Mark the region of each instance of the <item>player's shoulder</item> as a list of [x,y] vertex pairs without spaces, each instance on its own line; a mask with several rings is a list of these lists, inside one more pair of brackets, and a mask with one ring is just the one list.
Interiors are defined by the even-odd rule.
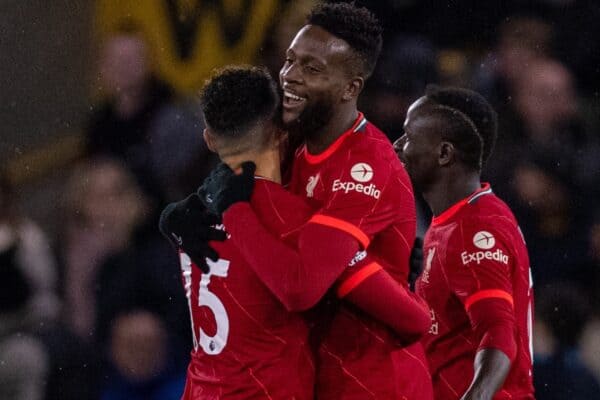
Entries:
[[510,229],[518,227],[514,215],[506,203],[493,193],[490,187],[490,193],[477,197],[472,198],[464,209],[461,218],[463,228],[472,228],[476,229],[484,226],[490,229]]
[[499,246],[507,248],[512,248],[519,237],[523,238],[515,218],[508,206],[500,199],[493,194],[487,196],[483,196],[479,199],[466,207],[461,217],[457,222],[455,233],[455,243],[460,243],[461,247],[466,248],[481,249],[479,250],[493,249]]
[[407,177],[405,170],[397,156],[389,139],[382,131],[369,121],[366,121],[363,128],[358,130],[348,142],[347,153],[347,159],[349,164],[364,163],[368,164],[373,170],[379,174],[390,175],[395,175],[399,174]]

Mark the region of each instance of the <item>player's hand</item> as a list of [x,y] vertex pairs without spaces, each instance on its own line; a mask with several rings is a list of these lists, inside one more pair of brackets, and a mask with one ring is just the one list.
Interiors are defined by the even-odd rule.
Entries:
[[216,215],[218,214],[217,210],[214,207],[214,197],[221,188],[221,186],[228,177],[235,174],[226,163],[221,162],[215,167],[205,179],[202,184],[198,189],[197,192],[202,202],[207,209],[209,211]]
[[206,204],[208,209],[215,214],[220,216],[232,205],[238,202],[249,202],[254,188],[254,174],[257,166],[252,162],[245,162],[241,165],[242,171],[240,174],[236,174],[227,167],[217,166],[203,184],[198,190],[198,195]]
[[410,270],[409,271],[409,285],[412,291],[416,290],[415,289],[415,283],[417,279],[421,274],[423,269],[423,241],[420,237],[416,237],[410,254],[409,263]]
[[205,273],[209,273],[209,268],[206,262],[206,258],[216,261],[219,257],[217,252],[209,245],[209,241],[213,240],[218,241],[222,241],[226,239],[226,232],[216,229],[213,225],[221,222],[219,217],[207,211],[197,194],[194,193],[182,201],[171,203],[162,211],[159,222],[159,229],[164,236],[177,248],[183,250],[200,269]]

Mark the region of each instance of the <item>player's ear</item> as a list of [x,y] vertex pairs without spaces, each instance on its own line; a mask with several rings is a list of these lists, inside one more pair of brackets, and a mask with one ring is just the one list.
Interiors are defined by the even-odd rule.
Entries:
[[203,132],[203,137],[208,149],[211,151],[216,153],[215,140],[215,139],[210,129],[211,128],[205,128]]
[[344,101],[348,101],[358,97],[362,90],[364,86],[364,78],[359,76],[353,76],[348,82],[345,88],[342,98]]
[[445,166],[451,164],[454,160],[456,156],[456,149],[453,143],[446,141],[441,141],[439,147],[438,162],[440,166]]

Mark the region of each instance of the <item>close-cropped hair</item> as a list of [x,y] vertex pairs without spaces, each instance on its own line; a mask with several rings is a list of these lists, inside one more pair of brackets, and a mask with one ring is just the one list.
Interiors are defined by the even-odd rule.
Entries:
[[230,139],[236,139],[244,135],[253,127],[262,121],[271,120],[275,117],[280,101],[276,83],[268,72],[266,68],[251,66],[229,66],[216,71],[206,82],[200,96],[201,108],[207,125],[218,135]]
[[474,168],[481,169],[491,154],[497,138],[497,113],[485,98],[478,93],[468,89],[452,87],[441,87],[434,85],[429,85],[426,89],[426,97],[432,102],[434,107],[446,116],[449,123],[443,135],[450,136],[454,143],[463,153],[463,161]]
[[359,69],[359,73],[366,79],[371,75],[374,69],[382,47],[382,34],[383,30],[376,16],[366,8],[357,6],[351,3],[323,3],[317,5],[307,17],[307,23],[312,25],[319,26],[333,35],[345,41],[356,54],[356,63]]

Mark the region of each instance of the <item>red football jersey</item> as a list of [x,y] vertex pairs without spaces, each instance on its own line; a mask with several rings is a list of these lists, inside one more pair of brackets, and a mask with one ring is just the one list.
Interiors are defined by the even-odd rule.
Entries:
[[481,189],[434,218],[424,240],[425,268],[416,285],[417,291],[427,302],[431,309],[432,327],[423,341],[431,370],[436,400],[460,399],[471,383],[474,372],[473,363],[482,339],[476,335],[474,327],[477,322],[470,312],[474,304],[507,307],[514,312],[516,355],[504,384],[493,399],[533,399],[531,334],[532,314],[532,286],[527,249],[516,220],[507,205],[493,194],[489,184],[485,184]]
[[[384,261],[387,272],[403,284],[407,283],[409,254],[414,240],[416,219],[413,192],[409,177],[393,150],[391,143],[383,133],[360,114],[353,126],[336,140],[328,149],[318,155],[311,155],[304,146],[296,152],[289,189],[292,193],[305,196],[317,212],[309,221],[342,230],[355,238],[371,255]],[[343,301],[320,338],[316,396],[320,399],[345,399],[386,398],[431,399],[431,382],[422,347],[419,343],[403,348],[388,328]]]
[[[209,261],[210,270],[209,274],[202,274],[185,253],[181,253],[181,264],[185,290],[190,310],[194,344],[183,400],[210,399],[313,399],[314,375],[314,364],[311,350],[307,343],[308,329],[306,322],[299,314],[289,312],[258,278],[233,244],[232,239],[221,242],[211,243],[222,258],[216,262]],[[257,179],[251,205],[262,221],[273,232],[288,232],[290,228],[302,224],[313,213],[303,202],[295,204],[274,199],[277,193],[270,190],[276,184],[267,180]]]

